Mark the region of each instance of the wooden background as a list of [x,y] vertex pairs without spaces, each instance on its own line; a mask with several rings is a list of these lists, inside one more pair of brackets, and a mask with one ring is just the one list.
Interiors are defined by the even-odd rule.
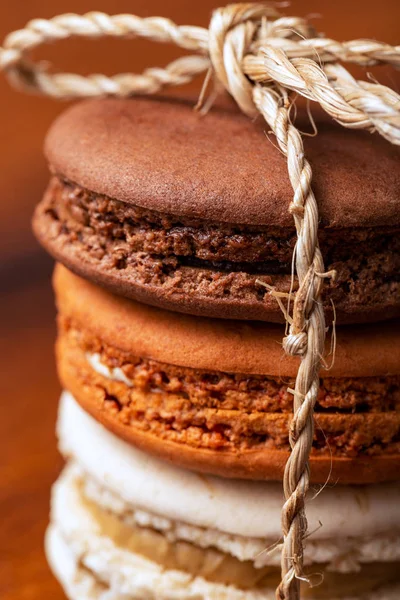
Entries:
[[[2,386],[0,428],[1,457],[0,462],[0,597],[4,600],[60,599],[64,597],[58,585],[49,572],[43,553],[43,536],[48,516],[50,486],[63,464],[56,451],[54,427],[59,390],[53,361],[54,315],[50,278],[52,263],[36,243],[30,231],[30,215],[46,184],[47,173],[41,150],[43,136],[50,123],[65,104],[38,97],[29,97],[11,90],[0,76],[0,170],[2,195],[0,204],[1,332],[1,362]],[[30,19],[36,17],[50,17],[63,12],[83,12],[97,10],[114,13],[131,12],[144,16],[161,15],[169,17],[179,23],[206,25],[216,1],[152,0],[15,0],[0,3],[0,40],[10,31],[22,27]],[[399,43],[400,0],[298,0],[284,12],[303,16],[319,13],[315,20],[316,27],[331,37],[342,39],[365,37],[377,38],[393,44]],[[54,47],[48,47],[38,55],[52,60],[61,68],[85,73],[94,72],[138,71],[153,64],[163,65],[180,54],[177,49],[141,41],[121,41],[110,40],[98,42],[63,42]],[[394,86],[399,92],[400,82],[399,75],[385,69],[374,71],[381,82]]]

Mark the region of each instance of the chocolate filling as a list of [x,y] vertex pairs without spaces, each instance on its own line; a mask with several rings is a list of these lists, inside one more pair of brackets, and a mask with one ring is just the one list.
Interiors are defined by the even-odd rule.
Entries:
[[216,261],[210,261],[204,260],[194,257],[179,257],[179,264],[183,266],[188,266],[203,269],[230,272],[244,272],[250,274],[259,274],[261,275],[267,273],[271,275],[280,274],[290,274],[290,265],[287,263],[281,263],[272,260],[252,263],[248,262]]
[[[131,205],[96,194],[67,181],[54,177],[51,184],[50,202],[47,211],[52,211],[53,218],[60,220],[68,231],[92,233],[104,239],[127,244],[130,252],[143,252],[156,256],[177,256],[184,262],[184,257],[190,258],[195,266],[209,265],[217,269],[252,271],[268,274],[280,265],[281,272],[289,273],[296,240],[295,231],[284,228],[268,226],[231,225],[168,215]],[[345,262],[358,255],[368,256],[400,250],[399,238],[400,228],[356,228],[326,229],[322,227],[319,236],[321,248],[327,263]]]
[[[74,184],[54,177],[37,213],[37,218],[47,221],[36,227],[39,237],[60,260],[74,248],[74,255],[97,265],[107,273],[125,271],[124,278],[135,281],[137,285],[163,289],[163,297],[184,294],[255,303],[266,303],[266,290],[258,284],[257,279],[276,286],[283,291],[289,290],[292,256],[296,238],[294,230],[280,227],[231,225],[171,216],[130,205],[90,192]],[[351,313],[366,307],[379,308],[384,319],[384,308],[392,310],[400,305],[400,236],[398,227],[336,229],[320,227],[319,238],[327,269],[337,270],[337,279],[326,286],[325,299],[329,308],[332,299],[338,312]]]

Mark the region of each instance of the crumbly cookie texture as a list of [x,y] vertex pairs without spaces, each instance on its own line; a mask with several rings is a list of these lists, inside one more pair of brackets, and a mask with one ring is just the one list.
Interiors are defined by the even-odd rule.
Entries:
[[[61,261],[81,271],[84,264],[113,288],[116,278],[125,294],[135,297],[134,288],[154,288],[159,297],[176,301],[184,296],[202,299],[200,304],[213,299],[238,306],[244,303],[249,311],[249,317],[275,321],[283,319],[278,306],[259,281],[276,286],[282,291],[289,291],[291,280],[291,263],[295,240],[294,232],[284,227],[232,225],[177,217],[137,207],[93,193],[67,181],[54,177],[36,213],[34,226],[40,240]],[[367,313],[379,311],[382,318],[389,318],[400,311],[400,285],[397,277],[400,267],[400,242],[399,227],[328,228],[321,230],[320,241],[327,269],[336,269],[337,277],[326,289],[325,304],[330,313],[332,301],[340,319],[351,321],[365,320]]]
[[[194,447],[218,450],[237,450],[260,449],[289,450],[288,423],[290,419],[290,398],[287,392],[288,383],[275,378],[202,371],[172,366],[134,356],[105,344],[102,340],[79,327],[68,318],[59,316],[58,362],[62,382],[79,400],[89,393],[105,414],[128,427],[149,433],[159,438]],[[399,453],[400,412],[399,411],[400,381],[398,377],[323,379],[316,414],[317,424],[312,454],[354,457],[361,453],[373,456]],[[119,377],[115,377],[115,369],[119,370]]]

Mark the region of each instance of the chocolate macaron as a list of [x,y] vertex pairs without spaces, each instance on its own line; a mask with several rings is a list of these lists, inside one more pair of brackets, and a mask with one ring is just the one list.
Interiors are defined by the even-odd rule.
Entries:
[[[60,265],[56,268],[54,283],[59,314],[58,323],[57,361],[61,383],[89,413],[120,437],[143,450],[187,468],[229,477],[256,479],[280,479],[289,453],[288,431],[292,413],[292,397],[288,389],[293,387],[297,368],[297,359],[285,357],[281,345],[282,327],[274,324],[202,318],[165,311],[117,296],[73,274]],[[358,325],[344,327],[339,338],[333,368],[321,372],[321,386],[315,413],[315,436],[311,458],[312,481],[325,482],[331,473],[333,480],[343,483],[365,483],[396,479],[400,468],[400,356],[398,350],[400,322],[395,321],[365,327]]]
[[[281,322],[281,310],[262,282],[286,292],[290,290],[292,257],[296,239],[292,216],[288,210],[292,197],[285,159],[265,137],[265,122],[252,122],[234,109],[214,109],[204,118],[192,110],[192,103],[168,99],[102,99],[78,103],[61,115],[49,131],[45,151],[53,176],[34,217],[34,229],[39,240],[54,257],[76,273],[120,295],[163,308],[202,316]],[[368,133],[347,131],[315,112],[318,136],[305,139],[305,148],[313,170],[313,185],[320,207],[320,244],[327,269],[336,269],[338,278],[325,286],[324,300],[328,313],[335,304],[338,323],[366,322],[391,318],[400,315],[400,247],[398,202],[400,185],[399,149]]]

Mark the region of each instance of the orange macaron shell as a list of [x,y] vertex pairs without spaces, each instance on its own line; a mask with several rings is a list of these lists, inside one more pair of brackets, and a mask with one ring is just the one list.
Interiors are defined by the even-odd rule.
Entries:
[[[256,479],[281,479],[289,453],[287,433],[291,417],[291,399],[286,389],[296,375],[297,359],[285,357],[280,344],[284,329],[277,325],[201,319],[168,312],[115,296],[57,266],[54,279],[59,315],[59,336],[57,344],[57,360],[61,382],[84,408],[106,427],[133,445],[183,467],[226,477]],[[396,347],[399,323],[372,325],[368,334],[359,326],[340,330],[334,366],[321,374],[321,394],[316,409],[316,437],[310,461],[312,482],[323,483],[328,479],[341,483],[368,483],[397,479],[400,465],[400,453],[397,440],[400,430],[400,414],[397,410],[400,361]]]

